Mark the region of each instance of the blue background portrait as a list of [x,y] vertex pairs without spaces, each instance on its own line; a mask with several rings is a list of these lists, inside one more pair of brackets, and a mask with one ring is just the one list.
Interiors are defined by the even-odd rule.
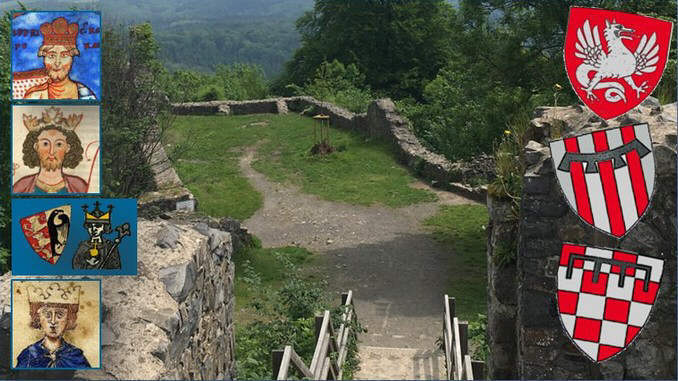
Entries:
[[[38,50],[43,42],[43,36],[39,32],[40,26],[46,22],[50,22],[59,17],[65,17],[69,24],[76,22],[80,29],[76,42],[81,55],[73,57],[73,64],[69,75],[71,79],[82,83],[92,91],[99,101],[101,97],[101,35],[100,31],[101,23],[100,13],[89,11],[51,11],[47,12],[29,11],[12,19],[11,55],[12,73],[28,71],[44,67],[43,57],[37,57]],[[37,37],[35,32],[27,35],[13,33],[21,29],[37,31]],[[85,48],[86,44],[92,45],[95,43],[99,46],[95,48]],[[26,47],[17,49],[17,43],[22,47],[25,42]]]
[[[68,198],[13,198],[12,203],[12,275],[137,275],[137,204],[135,199]],[[123,238],[118,248],[121,262],[121,269],[99,270],[73,270],[72,265],[72,260],[80,242],[90,238],[83,225],[84,221],[84,213],[82,206],[87,204],[89,212],[93,212],[95,200],[100,202],[100,210],[104,212],[108,211],[108,205],[113,205],[111,216],[111,232],[102,236],[112,241],[117,237],[116,227],[126,222],[130,224],[130,235]],[[21,228],[20,220],[25,217],[63,205],[71,205],[70,227],[66,247],[56,264],[50,264],[39,256],[29,244]]]

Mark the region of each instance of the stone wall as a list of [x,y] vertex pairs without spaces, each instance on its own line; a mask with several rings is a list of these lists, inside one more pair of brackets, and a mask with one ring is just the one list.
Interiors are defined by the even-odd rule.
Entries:
[[330,116],[330,124],[341,129],[358,131],[369,136],[386,139],[392,143],[401,162],[411,168],[420,176],[432,182],[435,186],[451,190],[478,201],[484,202],[486,197],[486,187],[472,187],[462,184],[470,180],[468,168],[462,163],[451,163],[441,155],[432,152],[422,145],[412,132],[408,121],[399,115],[393,102],[389,99],[381,99],[374,101],[369,105],[367,113],[356,114],[328,102],[322,102],[308,96],[293,97],[246,101],[216,101],[173,104],[173,113],[180,115],[230,115],[264,113],[286,113],[290,111],[308,114],[322,113]]
[[[514,358],[515,377],[531,379],[623,379],[655,378],[676,380],[676,103],[661,107],[655,99],[649,98],[639,107],[609,122],[603,121],[583,107],[538,108],[532,123],[535,140],[527,145],[525,153],[527,169],[524,178],[524,191],[520,211],[518,242],[516,287],[506,293],[517,292],[517,310],[515,323],[495,327],[490,323],[490,330],[514,337],[517,344],[515,354],[511,354],[510,347],[504,347],[504,358],[490,358],[490,367],[504,368],[509,359]],[[598,364],[586,359],[573,345],[560,323],[556,301],[557,271],[562,242],[568,242],[633,251],[646,255],[664,258],[665,264],[663,277],[657,300],[649,319],[644,328],[632,344],[618,356]],[[547,143],[550,137],[571,136],[592,130],[648,122],[652,133],[656,166],[655,192],[649,209],[630,233],[620,242],[586,225],[570,210],[557,182]],[[500,310],[505,305],[491,296],[489,311]],[[494,213],[490,207],[494,229],[504,213]],[[489,242],[488,251],[496,250],[496,240]],[[490,340],[499,341],[499,336]]]
[[500,200],[488,196],[487,203],[490,220],[488,227],[487,264],[488,281],[487,290],[488,305],[487,318],[487,329],[488,345],[491,352],[486,364],[488,379],[516,379],[517,375],[515,364],[517,347],[515,329],[515,324],[517,309],[516,262],[509,260],[505,263],[500,258],[505,258],[515,251],[518,227],[517,220],[510,201]]
[[9,372],[9,301],[9,273],[0,278],[0,373],[0,379],[11,379],[27,377],[41,379],[53,378],[98,379],[231,379],[235,377],[233,310],[234,306],[233,283],[234,269],[231,259],[232,252],[231,235],[202,223],[192,225],[163,221],[139,220],[138,277],[103,277],[102,369],[62,372]]
[[141,217],[147,217],[155,215],[160,211],[171,211],[179,209],[191,212],[196,210],[197,202],[192,193],[185,187],[172,166],[163,146],[158,144],[151,157],[151,161],[150,165],[154,175],[155,190],[147,192],[138,198],[138,212]]

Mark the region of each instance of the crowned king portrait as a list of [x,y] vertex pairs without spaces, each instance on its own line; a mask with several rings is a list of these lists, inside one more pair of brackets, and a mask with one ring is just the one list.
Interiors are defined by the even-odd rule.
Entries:
[[77,46],[77,40],[80,26],[76,23],[69,23],[65,17],[59,17],[50,22],[45,22],[40,26],[39,31],[42,36],[43,41],[37,52],[37,56],[43,59],[43,68],[22,72],[13,73],[15,86],[21,86],[22,82],[29,84],[23,95],[23,99],[69,99],[92,100],[96,99],[94,92],[84,84],[71,78],[71,69],[74,63],[75,57],[80,56],[80,51]]
[[31,115],[23,114],[23,123],[28,132],[22,146],[23,162],[29,168],[39,167],[38,172],[22,177],[13,184],[13,193],[53,194],[66,193],[84,193],[88,191],[88,182],[79,176],[66,174],[63,172],[64,168],[75,168],[83,159],[83,146],[75,130],[83,119],[83,114],[72,114],[66,117],[61,110],[55,107],[51,107],[43,111],[41,118]]
[[23,349],[18,356],[16,368],[67,368],[71,369],[90,368],[90,364],[81,349],[67,342],[63,337],[65,332],[76,328],[79,308],[79,299],[81,292],[81,287],[76,285],[69,285],[55,282],[42,286],[30,285],[25,288],[29,306],[30,328],[42,331],[43,338]]

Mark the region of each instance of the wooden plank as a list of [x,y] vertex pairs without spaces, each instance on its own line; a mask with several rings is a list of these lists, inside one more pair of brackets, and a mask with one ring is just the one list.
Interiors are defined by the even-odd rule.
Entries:
[[484,380],[485,378],[485,362],[481,361],[472,360],[471,362],[474,378],[476,380]]
[[327,380],[330,368],[330,359],[329,357],[325,357],[323,364],[322,370],[318,379],[323,380]]
[[446,371],[446,375],[448,380],[451,379],[452,371],[453,371],[452,367],[451,350],[448,339],[448,332],[444,331],[443,336],[445,344],[445,353]]
[[279,373],[281,369],[280,368],[282,362],[284,351],[285,350],[274,350],[271,352],[272,362],[272,379],[278,380],[278,373]]
[[[349,327],[344,323],[341,324],[344,326],[343,334],[339,342],[339,348],[338,365],[342,368],[347,352],[347,343],[350,332]],[[350,321],[353,312],[354,311],[350,310],[347,317],[347,321]]]
[[444,318],[445,330],[447,334],[444,338],[446,341],[446,347],[449,348],[449,352],[447,354],[450,360],[450,377],[456,374],[455,368],[459,365],[454,354],[454,348],[453,344],[455,336],[452,327],[452,320],[453,318],[450,314],[450,305],[447,301],[448,297],[445,294],[445,302],[444,307],[445,311]]
[[467,380],[474,380],[474,374],[473,376],[472,365],[470,355],[466,354],[464,357],[464,379]]
[[460,380],[462,377],[462,367],[463,367],[460,343],[459,338],[460,338],[459,325],[458,317],[454,317],[452,322],[454,339],[454,356],[455,362],[454,366],[455,370],[455,379]]
[[294,349],[290,347],[291,349],[291,361],[295,366],[302,374],[304,377],[309,378],[313,378],[313,374],[308,367],[304,364],[303,359],[298,355]]
[[466,321],[460,321],[459,324],[460,341],[461,351],[462,357],[468,354],[468,322]]
[[320,342],[322,345],[320,348],[319,357],[320,361],[318,362],[314,371],[314,379],[320,379],[323,369],[325,360],[328,356],[329,342],[329,333],[325,333]]
[[449,297],[448,295],[447,300],[447,306],[449,309],[449,313],[450,319],[456,317],[456,301],[455,297]]
[[[314,375],[317,375],[322,365],[322,358],[320,355],[323,345],[323,340],[318,339],[316,345],[310,366],[309,368]],[[320,331],[319,338],[324,338],[327,332],[330,319],[330,314],[328,310],[325,310],[323,317],[323,322]]]
[[287,378],[289,367],[291,356],[291,350],[292,350],[291,346],[285,346],[282,358],[280,363],[280,367],[277,376],[276,380],[286,380]]
[[318,341],[320,337],[320,333],[323,323],[324,319],[324,315],[318,315],[320,316],[315,316],[315,338],[316,342]]

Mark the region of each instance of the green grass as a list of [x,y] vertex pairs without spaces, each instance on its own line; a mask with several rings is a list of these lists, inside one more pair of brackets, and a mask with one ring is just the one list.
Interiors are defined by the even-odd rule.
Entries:
[[424,222],[432,231],[435,238],[440,241],[451,246],[453,254],[448,274],[449,284],[447,288],[448,295],[456,298],[456,314],[463,320],[476,320],[479,313],[487,314],[487,276],[486,243],[487,235],[485,229],[488,222],[488,215],[487,208],[483,205],[455,205],[453,206],[443,206],[437,214],[431,217]]
[[[305,271],[315,260],[314,254],[304,248],[296,247],[262,248],[258,242],[255,247],[246,248],[234,254],[235,274],[234,285],[237,310],[235,322],[239,325],[244,325],[251,320],[252,314],[251,304],[263,296],[262,292],[279,287],[288,277],[290,269],[285,264],[285,259],[291,263],[297,271]],[[312,274],[305,276],[311,278]]]
[[253,165],[255,169],[275,181],[294,184],[301,187],[304,192],[317,195],[325,199],[363,205],[380,204],[396,207],[437,199],[433,193],[408,186],[416,179],[402,166],[397,164],[389,144],[381,141],[367,139],[362,135],[332,128],[330,132],[331,144],[339,150],[324,157],[312,156],[309,151],[313,144],[313,121],[309,118],[302,118],[295,114],[282,115],[261,114],[238,116],[179,116],[167,135],[166,142],[183,149],[175,163],[180,178],[197,198],[201,212],[217,217],[230,216],[239,219],[247,219],[262,205],[262,198],[243,176],[238,167],[238,160],[245,148],[259,143]]

